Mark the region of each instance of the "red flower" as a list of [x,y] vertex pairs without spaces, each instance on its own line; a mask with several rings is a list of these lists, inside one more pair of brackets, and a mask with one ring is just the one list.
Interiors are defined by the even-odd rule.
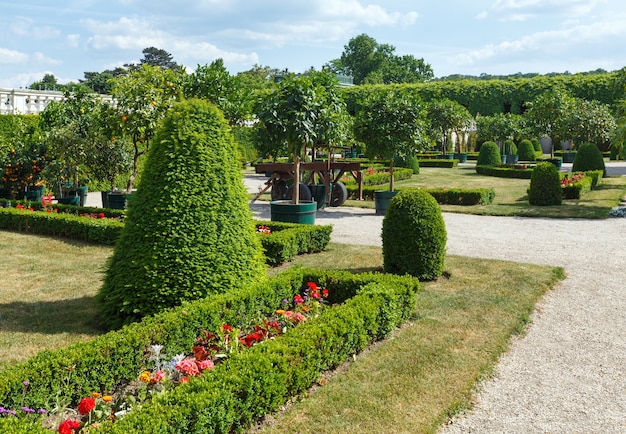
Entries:
[[67,419],[61,423],[58,428],[57,432],[60,434],[74,434],[74,430],[80,428],[80,422],[76,420],[71,419]]
[[25,208],[22,204],[18,204],[17,206],[16,204],[16,209],[25,209]]
[[225,332],[229,332],[229,333],[233,331],[233,327],[225,323],[222,326],[222,330]]
[[299,295],[295,295],[294,298],[294,303],[298,304],[302,304],[303,302],[303,298]]
[[256,332],[248,335],[242,338],[241,339],[241,343],[246,346],[250,347],[255,343],[261,341],[263,337],[261,333]]
[[95,402],[94,398],[88,397],[86,397],[82,399],[78,405],[77,409],[81,415],[85,415],[92,411],[96,406],[96,402]]
[[329,293],[328,289],[323,289],[322,292],[322,296],[325,298],[327,298],[329,294]]
[[105,218],[105,214],[101,212],[101,213],[98,214],[98,218],[103,219]]

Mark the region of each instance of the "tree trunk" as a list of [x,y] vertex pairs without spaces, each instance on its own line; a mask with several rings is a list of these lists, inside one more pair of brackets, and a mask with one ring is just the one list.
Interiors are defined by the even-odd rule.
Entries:
[[295,204],[299,203],[299,196],[300,174],[300,160],[298,155],[295,153],[293,154],[294,166],[294,188],[293,192],[292,203]]
[[394,191],[394,180],[393,169],[394,165],[393,162],[393,158],[391,158],[390,161],[390,165],[389,169],[390,179],[389,189],[390,191]]

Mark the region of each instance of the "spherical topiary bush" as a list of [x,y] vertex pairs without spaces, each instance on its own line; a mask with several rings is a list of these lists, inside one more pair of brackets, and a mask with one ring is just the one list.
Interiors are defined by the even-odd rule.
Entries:
[[605,177],[606,173],[606,169],[602,153],[595,144],[587,143],[579,146],[579,147],[572,165],[572,172],[581,172],[595,170],[602,170]]
[[488,141],[484,142],[480,148],[479,155],[477,159],[477,165],[482,165],[493,166],[501,164],[501,156],[498,145],[494,142]]
[[430,194],[420,189],[399,191],[391,201],[383,220],[382,231],[384,272],[398,274],[409,274],[423,280],[434,280],[442,275],[444,263],[447,234],[440,206]]
[[559,172],[554,164],[547,162],[539,162],[533,170],[531,176],[529,192],[529,203],[532,205],[546,206],[551,205],[560,205],[562,202],[562,190]]
[[518,150],[516,145],[514,141],[510,139],[506,139],[504,143],[505,155],[516,155],[518,154]]
[[536,155],[534,147],[530,140],[525,139],[520,142],[518,149],[518,157],[519,161],[536,161]]
[[137,192],[129,205],[124,228],[109,262],[103,285],[98,294],[101,323],[110,328],[116,328],[167,308],[179,305],[184,301],[203,298],[211,294],[226,291],[263,278],[266,274],[262,250],[251,215],[232,136],[221,111],[210,103],[198,100],[191,100],[175,105],[169,112],[154,139]]

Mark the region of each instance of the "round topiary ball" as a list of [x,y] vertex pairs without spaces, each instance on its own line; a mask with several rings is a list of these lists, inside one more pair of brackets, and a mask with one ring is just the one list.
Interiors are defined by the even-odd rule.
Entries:
[[533,170],[531,176],[529,192],[529,203],[532,205],[546,206],[553,205],[560,205],[562,202],[562,190],[559,172],[554,164],[547,162],[539,162]]
[[535,151],[535,152],[542,153],[543,153],[543,149],[542,148],[541,143],[537,138],[533,138],[532,140],[531,138],[531,142]]
[[572,165],[572,172],[582,172],[594,170],[603,170],[603,176],[606,176],[606,169],[602,153],[596,145],[590,143],[586,143],[579,146],[579,147]]
[[525,139],[520,142],[518,149],[518,157],[519,161],[536,161],[536,155],[534,147],[530,140]]
[[447,238],[447,234],[440,206],[430,194],[420,189],[412,189],[399,191],[390,203],[382,223],[382,232],[384,271],[388,273],[399,274],[409,274],[423,280],[434,280],[441,276],[443,271]]
[[169,111],[153,141],[135,197],[130,201],[123,230],[108,265],[103,286],[97,295],[101,322],[109,328],[116,328],[168,308],[179,305],[184,301],[204,298],[211,294],[224,292],[258,280],[267,275],[263,252],[249,208],[247,194],[243,184],[235,145],[222,112],[214,105],[202,100],[189,100],[178,104]]
[[479,154],[476,165],[495,166],[501,164],[501,156],[498,145],[492,141],[484,142],[480,148]]

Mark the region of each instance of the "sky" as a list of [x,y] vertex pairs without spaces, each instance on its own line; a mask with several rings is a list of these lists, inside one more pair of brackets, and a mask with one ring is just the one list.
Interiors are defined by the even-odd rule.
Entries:
[[232,75],[258,65],[301,72],[313,67],[318,69],[331,60],[340,57],[350,39],[361,34],[367,34],[379,43],[393,45],[397,55],[409,54],[430,64],[436,78],[451,75],[505,75],[518,73],[585,72],[600,69],[614,71],[626,66],[626,3],[621,0],[440,0],[436,1],[380,0],[247,0],[56,0],[0,1],[0,88],[26,87],[52,73],[60,83],[77,82],[88,72],[99,72],[142,60],[144,48],[155,47],[169,52],[177,63],[191,71],[220,57]]

